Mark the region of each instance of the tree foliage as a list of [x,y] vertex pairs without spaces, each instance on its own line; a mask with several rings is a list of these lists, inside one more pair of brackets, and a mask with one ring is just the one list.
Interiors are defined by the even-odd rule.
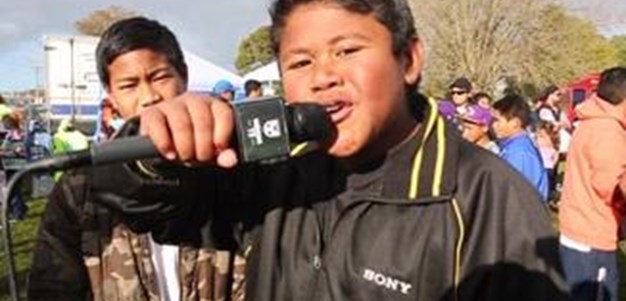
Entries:
[[626,66],[626,35],[620,35],[622,36],[617,36],[613,38],[612,37],[611,43],[616,50],[617,52],[617,56],[618,64],[622,66]]
[[536,0],[412,0],[419,32],[426,45],[427,60],[424,87],[428,92],[435,94],[441,93],[454,78],[463,75],[471,79],[478,89],[493,92],[497,84],[506,81],[513,81],[524,87],[542,87],[551,83],[562,84],[572,79],[593,71],[597,71],[616,63],[616,52],[607,39],[598,34],[595,27],[591,23],[566,13],[561,6],[549,4]]
[[111,6],[104,9],[94,11],[87,16],[75,22],[75,29],[82,34],[93,36],[99,36],[113,23],[120,20],[132,17],[139,16],[140,14],[134,11],[118,6]]
[[274,60],[274,55],[271,48],[270,29],[268,26],[262,26],[243,39],[239,46],[235,66],[241,74],[247,73],[257,68],[267,64]]

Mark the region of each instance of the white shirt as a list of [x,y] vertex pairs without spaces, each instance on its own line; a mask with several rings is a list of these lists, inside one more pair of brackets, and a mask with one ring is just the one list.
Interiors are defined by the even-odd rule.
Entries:
[[178,270],[179,262],[179,247],[172,245],[161,245],[156,243],[150,234],[149,238],[151,249],[151,258],[155,271],[155,275],[157,279],[158,287],[160,295],[163,301],[180,301],[180,290]]

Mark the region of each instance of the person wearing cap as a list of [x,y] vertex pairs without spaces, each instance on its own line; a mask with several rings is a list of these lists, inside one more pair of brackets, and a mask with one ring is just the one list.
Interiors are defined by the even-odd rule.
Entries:
[[223,79],[219,81],[214,85],[212,93],[218,98],[226,102],[232,102],[235,98],[235,88],[233,84],[227,80]]
[[438,108],[441,115],[447,120],[458,126],[459,130],[462,130],[462,126],[459,123],[458,117],[465,114],[469,105],[470,105],[472,85],[468,79],[464,77],[459,77],[449,87],[449,100],[443,100],[438,103]]
[[489,132],[492,120],[492,116],[489,110],[477,104],[468,106],[467,112],[460,117],[463,138],[473,143],[490,151],[495,154],[499,154],[500,150],[496,142],[491,139]]
[[458,114],[461,115],[465,113],[470,104],[472,85],[470,81],[465,77],[460,77],[455,80],[449,87],[449,91],[451,99],[455,106]]

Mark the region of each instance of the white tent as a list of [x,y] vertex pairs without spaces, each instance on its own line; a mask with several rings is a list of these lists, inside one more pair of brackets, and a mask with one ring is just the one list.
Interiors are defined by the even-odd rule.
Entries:
[[258,68],[245,75],[244,80],[253,79],[263,82],[268,82],[279,81],[281,80],[279,71],[278,66],[276,61],[268,64],[264,66]]
[[189,80],[188,86],[190,91],[210,92],[217,81],[224,79],[229,81],[240,90],[243,85],[244,79],[237,75],[202,58],[188,51],[184,51],[185,60],[188,66]]

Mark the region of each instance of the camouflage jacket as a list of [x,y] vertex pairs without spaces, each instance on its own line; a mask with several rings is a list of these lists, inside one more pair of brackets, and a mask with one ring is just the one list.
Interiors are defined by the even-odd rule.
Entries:
[[[52,192],[40,227],[28,284],[28,300],[83,300],[106,301],[151,301],[166,300],[159,295],[157,279],[151,258],[150,240],[148,234],[138,234],[133,232],[106,208],[91,201],[89,173],[78,171],[66,174]],[[180,245],[178,271],[181,301],[206,300],[244,300],[244,272],[245,262],[243,258],[230,251],[196,247],[191,243]]]

